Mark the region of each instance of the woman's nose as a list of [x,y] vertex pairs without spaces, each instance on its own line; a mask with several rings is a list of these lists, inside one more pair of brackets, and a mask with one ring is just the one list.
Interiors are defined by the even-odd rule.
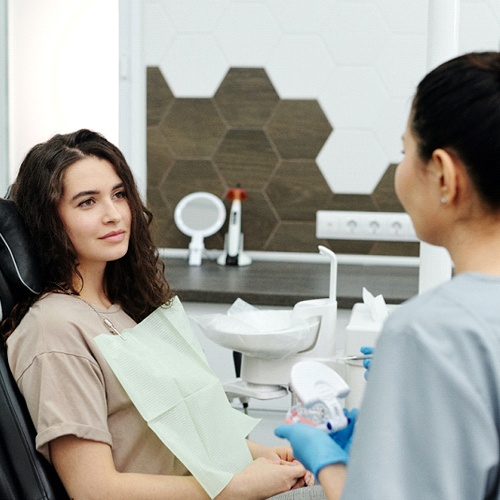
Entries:
[[121,213],[112,201],[110,201],[106,203],[104,212],[103,217],[104,222],[106,223],[119,221],[121,218]]

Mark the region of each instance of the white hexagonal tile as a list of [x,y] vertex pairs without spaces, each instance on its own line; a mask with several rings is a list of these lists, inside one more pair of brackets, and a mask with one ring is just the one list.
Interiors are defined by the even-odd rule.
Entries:
[[[488,4],[494,13],[498,22],[500,23],[500,2],[497,0],[484,0],[486,4]],[[468,3],[472,3],[472,1],[468,0],[463,0],[464,4]]]
[[370,67],[337,67],[335,71],[320,93],[318,99],[333,127],[350,128],[367,128],[375,125],[374,120],[378,115],[389,96],[378,74]]
[[402,137],[405,129],[408,116],[411,106],[411,100],[404,98],[391,98],[385,102],[382,110],[375,120],[376,125],[373,129],[374,134],[384,150],[388,158],[390,163],[399,163],[402,158]]
[[160,0],[164,9],[168,14],[169,19],[176,30],[183,32],[207,32],[212,30],[217,20],[225,9],[227,9],[229,4],[228,0],[210,0],[210,2],[197,0]]
[[379,142],[370,131],[352,130],[337,130],[331,135],[317,158],[317,163],[323,175],[334,193],[369,194],[373,192],[381,177],[386,170],[389,162]]
[[143,2],[143,27],[142,31],[144,64],[147,66],[156,66],[165,54],[175,35],[175,31],[168,18],[165,12],[162,8],[160,4],[151,2]]
[[375,66],[391,97],[408,97],[412,96],[418,83],[427,72],[427,39],[426,35],[393,35],[391,41],[384,48],[380,56],[375,62]]
[[317,33],[324,21],[331,13],[332,0],[314,0],[312,7],[310,0],[293,0],[293,9],[289,0],[273,0],[268,3],[270,11],[272,12],[283,33]]
[[232,3],[219,19],[214,32],[216,38],[231,66],[243,66],[264,67],[270,54],[270,48],[274,47],[279,39],[281,32],[266,4],[247,3]]
[[347,65],[358,64],[364,64],[371,65],[387,42],[390,34],[380,12],[375,5],[368,3],[334,2],[331,6],[331,13],[325,21],[320,31],[335,61],[339,64]]
[[427,2],[420,0],[404,0],[404,7],[401,0],[374,0],[380,10],[384,20],[388,26],[391,32],[400,34],[423,33],[427,33],[428,17],[428,9]]
[[283,35],[267,64],[266,70],[277,91],[281,98],[315,99],[334,70],[334,63],[330,54],[327,50],[321,37],[317,35]]
[[500,23],[496,17],[491,7],[485,2],[463,2],[460,9],[459,40],[459,53],[463,53],[475,51],[485,51],[492,50],[497,51],[499,47],[500,29]]
[[176,97],[212,97],[230,67],[222,52],[212,36],[207,34],[178,34],[160,63],[161,70],[171,90]]

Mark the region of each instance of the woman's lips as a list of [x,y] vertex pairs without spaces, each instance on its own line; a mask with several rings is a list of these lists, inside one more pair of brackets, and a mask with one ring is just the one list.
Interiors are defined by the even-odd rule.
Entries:
[[125,231],[115,231],[108,233],[99,239],[106,241],[111,242],[118,242],[122,241],[125,237]]

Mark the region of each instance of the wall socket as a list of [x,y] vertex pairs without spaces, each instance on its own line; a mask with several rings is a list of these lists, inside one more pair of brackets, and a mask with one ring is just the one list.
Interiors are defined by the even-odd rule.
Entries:
[[406,242],[419,241],[416,235],[411,219],[406,213],[396,212],[373,212],[351,211],[316,211],[316,237],[328,239],[359,240],[388,241],[402,241]]

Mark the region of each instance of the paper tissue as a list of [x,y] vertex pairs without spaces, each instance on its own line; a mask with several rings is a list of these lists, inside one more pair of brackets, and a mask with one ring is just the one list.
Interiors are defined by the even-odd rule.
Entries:
[[[356,355],[360,355],[360,347],[365,346],[374,346],[382,329],[384,321],[397,305],[387,305],[382,295],[374,296],[364,287],[362,293],[363,303],[356,303],[353,307],[348,325],[347,324],[345,335],[345,357]],[[347,383],[351,388],[351,392],[346,399],[346,406],[350,408],[353,407],[358,407],[361,403],[366,383],[364,376],[365,371],[362,361],[358,360],[345,360],[344,377]]]
[[261,310],[247,303],[241,299],[237,299],[225,314],[209,314],[201,315],[191,318],[199,324],[208,338],[222,346],[243,353],[248,356],[269,359],[280,359],[310,348],[315,342],[320,322],[320,316],[307,317],[292,310]]

